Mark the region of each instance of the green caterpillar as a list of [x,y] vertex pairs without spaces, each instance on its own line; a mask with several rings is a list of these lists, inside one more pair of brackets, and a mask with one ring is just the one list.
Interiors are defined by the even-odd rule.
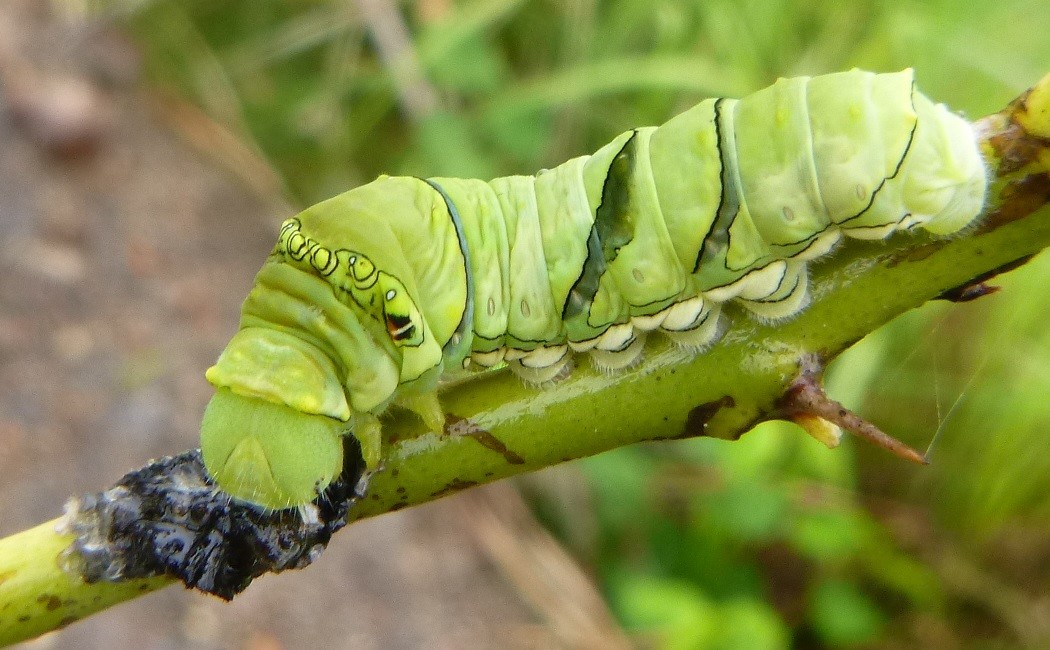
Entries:
[[371,468],[380,462],[380,414],[393,403],[415,410],[432,429],[442,430],[443,415],[436,396],[437,381],[447,370],[505,364],[528,381],[542,383],[566,373],[574,353],[587,353],[595,365],[612,371],[636,362],[649,332],[658,332],[698,352],[717,341],[726,327],[720,307],[732,300],[762,320],[786,319],[808,305],[807,263],[828,254],[842,238],[883,239],[898,231],[920,228],[941,237],[973,224],[984,202],[986,172],[969,123],[914,90],[912,71],[879,75],[858,70],[825,76],[784,79],[743,99],[709,99],[660,126],[630,130],[596,152],[535,175],[479,180],[385,176],[312,207],[284,223],[279,240],[244,303],[240,329],[206,377],[218,388],[202,423],[202,453],[207,468],[222,488],[235,496],[275,509],[309,502],[341,470],[343,434],[353,431]]

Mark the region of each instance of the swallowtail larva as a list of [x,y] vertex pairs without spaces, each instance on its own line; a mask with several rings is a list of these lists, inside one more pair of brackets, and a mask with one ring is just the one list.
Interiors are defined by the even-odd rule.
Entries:
[[312,207],[284,223],[279,240],[244,303],[240,328],[206,378],[218,388],[202,422],[202,458],[219,485],[235,496],[275,509],[309,502],[341,470],[343,434],[358,436],[368,465],[375,468],[380,456],[380,414],[394,402],[420,414],[429,427],[440,430],[443,418],[436,394],[438,380],[447,370],[505,364],[528,381],[546,382],[565,372],[573,356],[585,354],[600,368],[615,370],[638,360],[649,334],[666,336],[698,353],[718,340],[725,328],[721,307],[732,300],[762,320],[787,319],[807,307],[807,264],[828,254],[843,238],[884,239],[899,231],[922,229],[942,237],[973,224],[984,202],[987,175],[969,122],[914,90],[912,71],[879,75],[857,71],[783,80],[742,99],[709,99],[660,126],[630,130],[595,152],[534,175],[481,180],[384,176]]

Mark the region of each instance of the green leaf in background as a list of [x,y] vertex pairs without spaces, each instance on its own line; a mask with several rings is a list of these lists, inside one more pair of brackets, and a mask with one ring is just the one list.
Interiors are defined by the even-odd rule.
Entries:
[[853,646],[869,643],[877,637],[884,623],[884,618],[881,612],[868,597],[863,594],[851,583],[837,580],[827,580],[815,586],[809,602],[808,615],[811,623],[824,642],[833,647]]
[[431,71],[430,78],[443,89],[467,95],[477,95],[496,91],[508,76],[505,63],[489,42],[479,37],[474,37],[458,43],[454,50],[445,52],[444,59],[432,61],[430,67]]
[[760,542],[773,540],[786,524],[788,511],[788,496],[780,486],[755,481],[733,480],[725,489],[704,498],[697,504],[698,523],[705,528],[710,527],[722,530],[726,535],[742,542]]
[[852,512],[834,509],[822,509],[817,511],[799,514],[789,535],[790,543],[803,555],[824,563],[837,563],[846,561],[860,554],[873,545],[876,538],[877,525],[866,513]]
[[651,510],[651,500],[649,494],[650,479],[658,463],[635,448],[624,448],[583,460],[582,466],[590,481],[590,486],[596,496],[599,515],[604,525],[614,529],[625,528],[641,522],[640,514]]
[[707,647],[719,650],[774,650],[790,647],[790,632],[775,610],[767,603],[756,600],[734,600],[719,607],[717,632]]
[[653,642],[655,646],[669,650],[710,648],[721,619],[717,607],[696,587],[684,581],[626,574],[613,581],[610,590],[611,603],[620,616],[626,627],[640,637]]
[[419,124],[416,139],[416,147],[402,166],[401,172],[422,177],[441,176],[478,177],[486,178],[493,175],[494,167],[469,122],[459,115],[448,111],[438,111],[429,115]]

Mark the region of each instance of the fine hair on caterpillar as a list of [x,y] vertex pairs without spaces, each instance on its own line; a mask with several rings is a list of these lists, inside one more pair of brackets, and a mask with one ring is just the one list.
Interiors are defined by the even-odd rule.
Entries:
[[912,71],[879,75],[858,70],[824,76],[786,79],[742,99],[709,99],[662,125],[630,130],[595,152],[534,175],[491,179],[384,177],[311,207],[282,225],[280,237],[243,306],[240,328],[207,376],[218,390],[202,426],[203,461],[221,486],[236,496],[274,509],[307,502],[339,472],[342,434],[357,436],[369,468],[378,465],[382,438],[378,416],[392,403],[414,410],[431,429],[440,429],[444,418],[436,396],[437,381],[447,372],[505,364],[529,383],[546,384],[567,373],[574,358],[585,356],[598,368],[611,373],[638,362],[649,334],[659,334],[697,353],[716,343],[729,325],[721,307],[731,301],[764,322],[798,315],[809,304],[808,264],[826,255],[844,239],[882,240],[897,232],[921,229],[935,236],[950,236],[970,226],[981,212],[987,180],[974,133],[968,122],[914,90]]

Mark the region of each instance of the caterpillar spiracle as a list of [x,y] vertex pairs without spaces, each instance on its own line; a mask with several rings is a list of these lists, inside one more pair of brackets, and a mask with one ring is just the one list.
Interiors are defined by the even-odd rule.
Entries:
[[278,241],[243,305],[240,328],[207,376],[217,390],[201,424],[204,464],[221,487],[235,496],[273,509],[307,503],[341,471],[343,434],[355,434],[370,468],[379,463],[381,432],[378,416],[392,403],[410,408],[437,431],[444,420],[436,394],[438,379],[449,369],[506,365],[530,382],[545,382],[565,373],[574,355],[587,354],[601,369],[620,369],[640,358],[647,335],[660,334],[698,352],[717,341],[726,327],[721,307],[732,300],[760,319],[786,319],[802,311],[808,303],[807,264],[828,254],[843,238],[882,239],[900,231],[922,229],[938,236],[952,235],[974,223],[985,201],[986,172],[972,128],[964,119],[915,91],[912,71],[880,75],[857,70],[831,75],[785,79],[742,99],[709,99],[660,126],[628,130],[594,153],[537,174],[484,180],[385,176],[316,205],[284,223]]

